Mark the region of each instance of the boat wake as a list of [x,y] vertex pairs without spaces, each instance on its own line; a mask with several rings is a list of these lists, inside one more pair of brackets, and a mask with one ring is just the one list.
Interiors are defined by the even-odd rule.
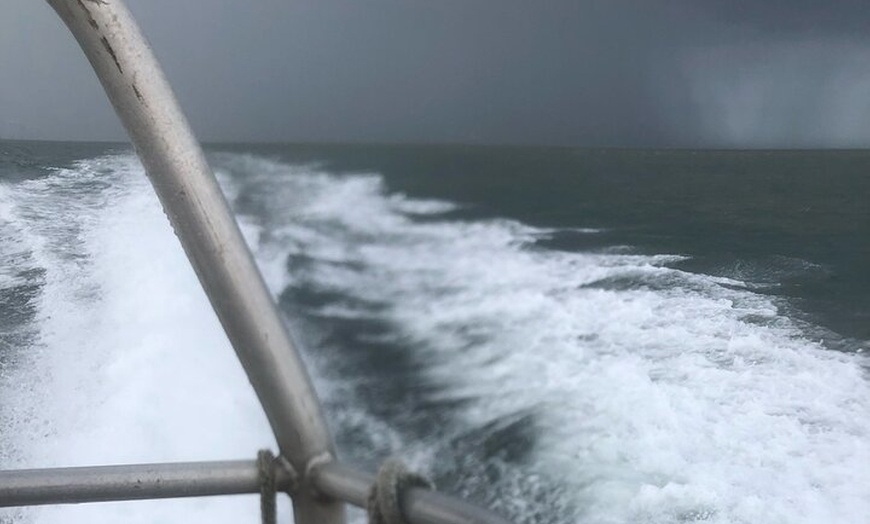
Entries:
[[[315,165],[293,165],[256,156],[225,153],[211,158],[267,281],[301,341],[343,457],[370,468],[395,452],[434,477],[439,487],[492,506],[517,522],[659,523],[856,522],[870,512],[870,474],[861,465],[870,462],[870,389],[864,355],[827,349],[745,282],[678,270],[676,255],[640,255],[624,249],[591,252],[550,249],[548,240],[568,233],[532,227],[510,219],[462,219],[456,203],[411,198],[391,191],[378,173],[335,174]],[[3,416],[2,465],[20,467],[252,457],[257,448],[275,445],[254,396],[136,160],[130,155],[112,155],[84,161],[40,178],[0,186],[0,256],[5,263],[0,278],[4,306],[25,312],[3,323]],[[243,498],[139,503],[134,514],[119,504],[36,510],[25,515],[40,521],[187,521],[193,518],[227,522],[248,518],[257,511],[257,499]],[[576,223],[570,235],[596,235],[598,231]]]

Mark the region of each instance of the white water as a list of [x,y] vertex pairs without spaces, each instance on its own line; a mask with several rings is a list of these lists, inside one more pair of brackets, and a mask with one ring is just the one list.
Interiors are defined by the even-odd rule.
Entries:
[[[530,242],[549,233],[509,221],[457,222],[437,219],[451,205],[386,195],[378,175],[339,177],[247,156],[225,156],[226,169],[248,175],[224,180],[231,193],[252,190],[265,212],[240,217],[275,293],[289,280],[388,306],[375,311],[353,303],[323,307],[322,315],[387,319],[396,329],[387,336],[407,342],[430,366],[425,373],[450,386],[450,395],[476,399],[458,412],[457,431],[526,410],[536,412],[542,431],[526,473],[559,479],[577,514],[550,513],[553,521],[620,523],[715,522],[854,523],[870,513],[870,394],[863,357],[828,351],[802,335],[766,298],[723,285],[740,283],[679,272],[662,266],[674,257],[562,253],[533,249]],[[47,269],[37,316],[39,335],[33,356],[3,384],[3,395],[19,412],[2,464],[28,467],[140,461],[241,458],[272,442],[263,416],[138,166],[124,156],[97,159],[39,181],[0,188],[0,219],[32,252],[27,262]],[[238,499],[81,506],[32,512],[37,521],[235,522],[256,517],[257,499]],[[302,252],[319,262],[291,277],[283,273],[285,256]],[[533,504],[519,488],[500,506],[522,518]],[[367,419],[363,405],[354,412],[395,447],[414,446]],[[97,179],[108,179],[109,189],[75,193]],[[316,375],[320,387],[330,396],[341,389]]]
[[[257,448],[275,447],[262,412],[140,168],[134,158],[123,156],[83,162],[75,170],[61,170],[49,178],[3,188],[2,196],[13,226],[32,248],[31,262],[46,269],[44,288],[38,304],[39,342],[31,349],[30,365],[4,384],[3,399],[29,415],[18,421],[14,433],[4,431],[3,438],[12,440],[15,453],[1,462],[21,468],[140,462],[254,458]],[[257,516],[260,502],[254,497],[71,506],[37,509],[31,514],[40,522],[242,522]],[[97,192],[93,185],[102,180],[109,186]]]

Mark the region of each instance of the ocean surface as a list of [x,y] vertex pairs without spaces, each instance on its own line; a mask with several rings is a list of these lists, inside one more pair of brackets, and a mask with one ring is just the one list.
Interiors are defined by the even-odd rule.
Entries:
[[[870,151],[751,152],[602,150],[440,146],[289,146],[236,145],[207,148],[213,167],[270,287],[301,344],[343,459],[371,470],[392,454],[431,476],[440,488],[493,508],[518,523],[677,523],[856,524],[870,516],[870,247]],[[275,445],[257,401],[131,149],[125,145],[0,142],[0,468],[249,458],[261,447]],[[29,510],[0,510],[0,522],[254,523],[259,517],[256,496],[211,499],[81,505]]]

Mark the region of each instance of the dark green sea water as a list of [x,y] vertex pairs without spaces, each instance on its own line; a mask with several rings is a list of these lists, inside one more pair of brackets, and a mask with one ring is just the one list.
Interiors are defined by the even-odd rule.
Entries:
[[218,148],[231,151],[249,151],[294,163],[316,163],[333,172],[373,172],[382,174],[389,189],[415,197],[444,199],[466,205],[457,215],[462,218],[507,217],[544,228],[590,227],[604,230],[593,236],[566,232],[544,242],[549,248],[569,250],[608,250],[619,246],[638,253],[677,253],[691,258],[676,266],[692,272],[729,277],[755,284],[754,290],[784,299],[794,314],[849,338],[870,339],[870,210],[870,151],[718,151],[581,149],[439,146],[243,146]]
[[[270,287],[302,345],[343,458],[370,469],[394,453],[431,475],[440,487],[496,509],[518,522],[646,523],[861,522],[870,511],[870,386],[865,351],[870,340],[870,211],[870,151],[680,151],[444,146],[209,145],[207,154]],[[124,145],[0,142],[0,467],[156,460],[243,458],[271,442],[264,419],[130,149]],[[255,515],[245,503],[218,502],[174,507],[146,505],[131,518],[145,521],[232,520]],[[106,522],[129,517],[124,509],[87,506],[8,517],[14,520]]]

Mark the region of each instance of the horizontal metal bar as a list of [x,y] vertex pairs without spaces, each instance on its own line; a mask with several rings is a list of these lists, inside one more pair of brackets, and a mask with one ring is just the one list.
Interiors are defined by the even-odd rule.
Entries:
[[[41,469],[0,471],[0,507],[171,498],[260,493],[260,486],[256,461],[236,461],[202,462]],[[279,491],[288,491],[292,482],[289,473],[280,468],[276,468],[276,482]]]
[[[428,489],[412,488],[403,493],[400,503],[406,518],[411,524],[510,524],[507,520],[492,512],[458,499]],[[375,480],[374,476],[360,472],[354,469],[336,462],[331,462],[315,468],[311,473],[311,482],[321,493],[360,507],[366,507],[369,492]]]
[[[260,489],[257,461],[236,461],[198,462],[39,469],[0,471],[0,507],[155,499],[259,493]],[[458,499],[431,490],[412,488],[402,494],[401,505],[410,524],[510,524],[507,520],[493,513]],[[310,480],[320,494],[365,508],[370,490],[376,480],[374,476],[335,462],[329,462],[313,469]],[[288,470],[278,467],[275,471],[277,491],[289,492],[293,486],[293,480]]]

